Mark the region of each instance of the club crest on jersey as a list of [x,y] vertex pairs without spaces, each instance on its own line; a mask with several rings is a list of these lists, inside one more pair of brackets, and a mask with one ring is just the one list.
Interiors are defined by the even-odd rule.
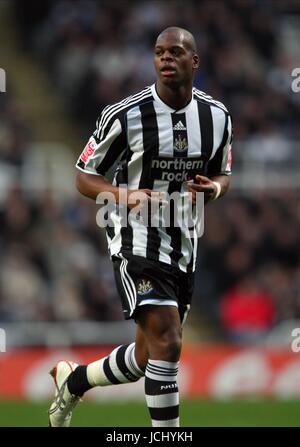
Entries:
[[85,147],[81,155],[81,160],[85,163],[87,163],[88,159],[92,156],[96,149],[96,142],[94,138],[92,137],[91,137]]
[[179,152],[186,151],[188,148],[187,140],[184,136],[183,139],[180,134],[175,138],[174,145],[174,150],[179,151]]
[[146,279],[141,279],[138,283],[137,288],[138,294],[142,295],[146,295],[147,294],[153,290],[153,287],[151,281]]

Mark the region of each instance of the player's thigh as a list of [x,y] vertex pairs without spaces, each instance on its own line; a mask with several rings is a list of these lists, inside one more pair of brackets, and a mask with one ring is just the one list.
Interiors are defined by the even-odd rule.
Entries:
[[178,361],[180,356],[182,343],[182,334],[181,321],[177,307],[168,305],[144,305],[138,309],[136,321],[141,328],[145,336],[149,352],[149,358],[174,362]]
[[180,317],[177,306],[163,305],[144,305],[139,308],[137,313],[136,320],[148,344],[154,341],[158,341],[168,339],[176,339],[181,338],[182,330]]

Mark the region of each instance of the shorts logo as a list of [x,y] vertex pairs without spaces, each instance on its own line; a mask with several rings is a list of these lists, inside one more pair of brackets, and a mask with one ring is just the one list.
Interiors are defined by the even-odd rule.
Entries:
[[85,147],[81,155],[81,160],[85,163],[87,163],[88,159],[92,156],[95,151],[96,147],[96,142],[94,138],[92,137],[91,137]]
[[187,140],[184,136],[183,139],[180,134],[179,134],[177,138],[175,138],[174,145],[174,150],[175,150],[180,152],[188,150],[188,147]]
[[153,287],[150,281],[150,280],[145,279],[141,279],[138,284],[137,288],[138,292],[138,294],[142,295],[146,295],[147,294],[153,290]]

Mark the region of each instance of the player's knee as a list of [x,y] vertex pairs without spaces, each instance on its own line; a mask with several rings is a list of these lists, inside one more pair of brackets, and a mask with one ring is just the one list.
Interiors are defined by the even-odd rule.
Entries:
[[173,339],[168,341],[166,345],[165,355],[166,359],[166,361],[178,361],[180,356],[182,344],[181,338],[178,337],[177,339]]
[[174,330],[173,328],[164,331],[163,333],[156,334],[157,336],[153,338],[150,348],[150,357],[154,358],[153,355],[162,360],[169,361],[178,361],[180,356],[182,344],[181,330]]

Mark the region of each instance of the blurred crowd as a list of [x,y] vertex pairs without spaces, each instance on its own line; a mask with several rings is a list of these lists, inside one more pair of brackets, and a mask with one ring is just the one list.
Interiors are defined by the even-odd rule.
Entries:
[[200,241],[199,259],[196,282],[195,305],[199,304],[199,310],[210,315],[218,327],[233,340],[259,340],[281,321],[300,318],[300,207],[299,195],[296,191],[279,194],[275,197],[268,194],[254,194],[249,197],[228,197],[222,201],[206,207],[204,236]]
[[[24,39],[39,59],[43,61],[69,107],[70,112],[77,118],[85,135],[92,130],[96,119],[104,106],[127,96],[154,82],[155,76],[153,65],[153,48],[157,35],[166,27],[174,24],[187,28],[196,36],[200,58],[200,66],[195,81],[195,86],[225,103],[233,114],[235,139],[253,141],[255,148],[259,146],[265,150],[250,150],[256,156],[283,159],[288,156],[289,148],[283,144],[284,137],[300,140],[298,118],[300,107],[300,95],[293,94],[291,87],[291,70],[299,64],[298,54],[292,51],[296,44],[294,36],[286,32],[286,28],[291,29],[293,23],[288,13],[300,14],[300,3],[293,1],[248,0],[130,1],[126,0],[116,1],[73,0],[47,1],[38,6],[29,7],[30,2],[16,1],[16,9]],[[271,150],[265,142],[272,139]]]
[[[195,35],[199,48],[201,67],[195,79],[195,85],[225,103],[233,114],[235,142],[242,141],[254,160],[280,162],[289,157],[290,146],[287,142],[300,140],[298,120],[300,108],[300,95],[293,95],[290,88],[290,71],[295,61],[292,54],[284,51],[282,40],[289,4],[294,14],[300,14],[297,2],[278,2],[247,0],[229,0],[225,2],[211,0],[182,2],[176,1],[122,1],[116,2],[84,0],[46,1],[34,4],[15,0],[15,15],[21,37],[20,44],[44,66],[64,100],[69,113],[85,138],[92,132],[96,118],[104,106],[137,91],[155,80],[152,58],[153,44],[158,33],[171,24],[186,27]],[[9,193],[0,203],[0,321],[117,320],[123,318],[106,249],[105,235],[96,225],[94,204],[78,196],[57,200],[49,190],[33,196],[16,183],[9,186]],[[236,341],[257,339],[281,321],[291,318],[300,318],[300,208],[297,190],[271,196],[267,191],[242,197],[232,194],[206,208],[205,235],[201,240],[194,298],[195,311],[208,317],[220,334]],[[12,96],[5,95],[5,101],[0,102],[0,168],[7,173],[11,167],[16,178],[34,137]],[[236,145],[234,169],[238,169],[241,156]]]
[[22,187],[22,172],[32,149],[31,145],[34,138],[20,109],[10,95],[6,94],[0,104],[0,176],[2,184],[2,191],[6,191],[0,202],[0,321],[16,321],[117,320],[123,318],[114,282],[112,269],[105,250],[105,234],[96,225],[95,214],[97,205],[76,195],[74,198],[62,197],[58,200],[51,191],[44,190],[37,193]]

